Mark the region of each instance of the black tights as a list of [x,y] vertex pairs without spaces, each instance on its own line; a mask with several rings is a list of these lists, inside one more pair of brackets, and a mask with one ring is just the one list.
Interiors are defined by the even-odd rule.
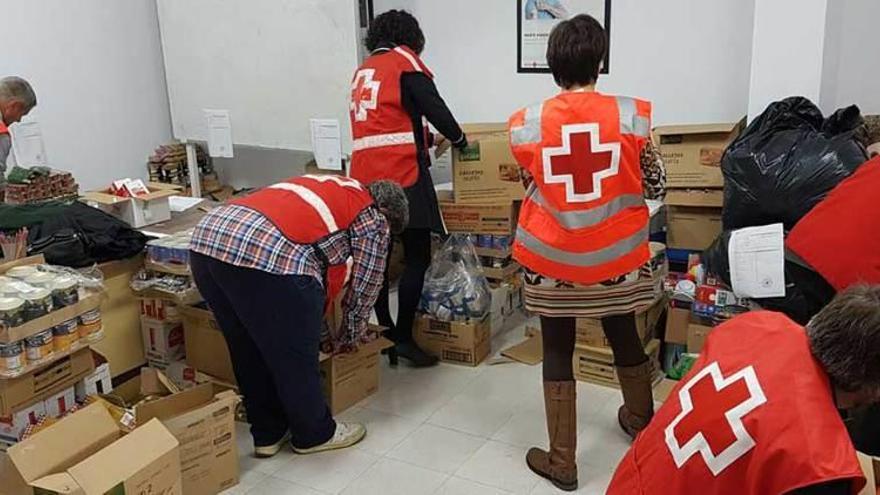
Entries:
[[[389,337],[396,343],[412,341],[412,329],[424,282],[424,277],[431,260],[431,231],[427,229],[406,229],[401,235],[401,239],[404,249],[404,258],[405,268],[400,278],[398,292],[399,304],[396,325],[391,317],[389,303],[389,279],[387,266],[382,287],[374,307],[379,324],[390,329]],[[391,249],[389,249],[389,261],[391,257]]]
[[[543,376],[545,381],[573,381],[573,358],[576,336],[575,328],[576,322],[575,318],[558,318],[541,316],[541,323],[544,358],[543,365]],[[616,366],[635,366],[643,363],[648,360],[637,332],[636,322],[634,313],[606,317],[601,320],[606,338],[610,343],[614,356]]]

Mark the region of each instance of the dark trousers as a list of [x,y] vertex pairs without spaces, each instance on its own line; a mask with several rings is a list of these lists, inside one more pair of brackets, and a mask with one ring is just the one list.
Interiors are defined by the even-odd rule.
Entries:
[[235,375],[242,394],[255,446],[264,446],[276,443],[289,429],[292,443],[296,448],[309,448],[326,442],[333,436],[336,426],[322,392],[318,358],[325,296],[322,286],[313,277],[289,275],[285,276],[235,266],[191,252],[191,264],[194,279],[201,293],[212,310],[227,342]]
[[[423,286],[425,274],[431,262],[431,231],[427,229],[407,229],[400,235],[404,250],[404,258],[405,268],[400,278],[398,292],[399,304],[396,325],[391,317],[389,303],[389,277],[387,267],[382,287],[374,307],[379,324],[390,329],[389,338],[397,343],[412,341],[413,325]],[[391,255],[391,250],[389,250],[389,260]]]
[[[543,376],[545,381],[573,381],[573,357],[576,338],[576,318],[570,318],[542,317],[541,322],[544,357],[543,366]],[[602,318],[603,331],[611,346],[616,366],[635,366],[643,363],[648,360],[638,334],[634,312],[626,314]]]

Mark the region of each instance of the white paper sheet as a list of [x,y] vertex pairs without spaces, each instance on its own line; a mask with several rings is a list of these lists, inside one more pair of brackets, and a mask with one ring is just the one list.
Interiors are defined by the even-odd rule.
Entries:
[[343,166],[342,161],[340,122],[334,119],[310,119],[312,147],[315,158],[318,168],[326,170],[342,170]]
[[208,141],[209,155],[213,157],[226,158],[233,158],[233,146],[230,115],[228,110],[215,110],[205,109],[204,111],[209,132],[208,135]]
[[38,122],[32,120],[27,122],[21,122],[15,125],[12,130],[13,136],[13,150],[16,162],[20,166],[27,167],[39,165],[48,165],[43,138],[40,126]]
[[732,233],[728,249],[732,287],[736,296],[754,298],[781,297],[785,296],[784,255],[784,226],[780,223],[765,226],[740,229]]
[[169,206],[171,211],[180,213],[185,211],[203,202],[203,198],[198,198],[179,196],[171,196],[169,199]]

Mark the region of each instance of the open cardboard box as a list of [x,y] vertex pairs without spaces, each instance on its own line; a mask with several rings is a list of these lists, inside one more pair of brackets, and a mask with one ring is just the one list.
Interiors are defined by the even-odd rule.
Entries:
[[126,222],[134,228],[138,228],[166,221],[172,217],[168,198],[181,193],[181,187],[168,184],[149,182],[147,186],[151,193],[132,198],[121,197],[111,194],[109,189],[104,190],[87,192],[82,195],[81,200],[106,212]]
[[10,448],[8,454],[11,465],[2,471],[1,487],[11,495],[35,493],[40,494],[91,495],[138,493],[182,494],[179,441],[156,419],[124,436],[117,423],[102,404],[92,404]]
[[668,207],[667,245],[672,248],[700,250],[708,248],[722,231],[722,220],[723,190],[705,190],[689,189],[687,190],[669,190],[667,194],[666,203]]
[[707,187],[718,188],[725,186],[720,166],[721,159],[726,148],[739,135],[745,124],[745,118],[737,122],[710,124],[661,126],[654,129],[655,142],[658,146],[667,170],[667,186],[671,188]]

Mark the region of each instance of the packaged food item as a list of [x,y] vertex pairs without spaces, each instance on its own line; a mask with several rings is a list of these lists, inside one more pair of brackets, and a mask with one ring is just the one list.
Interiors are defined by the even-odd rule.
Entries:
[[26,338],[25,343],[27,358],[29,362],[41,362],[51,357],[54,350],[54,339],[53,330],[49,329]]
[[8,373],[15,372],[22,369],[27,364],[27,360],[25,355],[23,343],[19,341],[8,344],[0,344],[0,373]]
[[54,347],[55,351],[60,352],[69,351],[80,340],[79,329],[79,323],[76,318],[65,321],[53,328],[54,342]]
[[0,323],[8,327],[16,327],[22,325],[24,322],[24,301],[18,298],[2,297],[0,300]]
[[54,283],[56,277],[50,273],[46,272],[39,271],[25,278],[24,282],[34,287],[38,288],[42,288],[46,289],[51,290]]
[[38,288],[30,292],[25,293],[21,296],[24,301],[24,321],[30,321],[46,315],[53,310],[54,306],[53,301],[52,294],[48,289]]
[[23,280],[32,275],[38,272],[37,266],[31,265],[25,265],[11,268],[6,272],[6,276],[19,280]]
[[103,331],[101,314],[100,309],[96,308],[80,315],[79,319],[78,332],[81,340],[87,342],[92,342],[103,337]]
[[53,301],[56,307],[60,308],[73,305],[79,302],[79,283],[72,277],[64,276],[55,279],[52,290]]

